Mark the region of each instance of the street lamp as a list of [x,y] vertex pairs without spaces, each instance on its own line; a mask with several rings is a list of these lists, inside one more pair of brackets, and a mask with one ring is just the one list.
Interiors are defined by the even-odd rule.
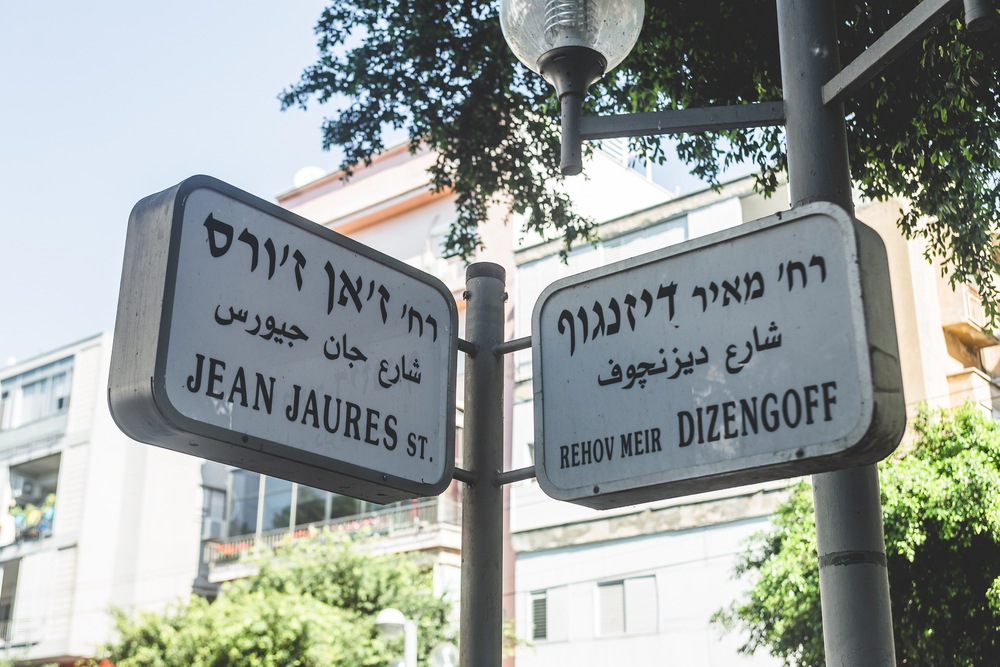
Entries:
[[388,639],[396,639],[404,635],[404,667],[417,667],[417,634],[415,621],[406,619],[402,612],[393,608],[388,608],[379,612],[375,620],[375,628],[380,635]]
[[560,100],[562,136],[562,172],[567,175],[578,174],[582,171],[580,124],[583,98],[592,84],[621,63],[635,45],[643,22],[644,0],[500,0],[500,18],[503,34],[512,51],[528,68],[539,74],[555,87]]
[[[781,101],[581,118],[582,101],[590,85],[619,64],[633,48],[642,26],[644,11],[644,0],[500,0],[500,20],[504,36],[513,53],[529,68],[543,77],[555,87],[560,100],[562,137],[561,171],[570,176],[582,172],[581,145],[583,140],[705,132],[786,124],[785,104]],[[835,105],[847,98],[896,57],[899,52],[938,23],[957,0],[928,0],[920,4],[848,66],[824,85],[822,92],[824,106]],[[963,0],[965,23],[970,32],[990,29],[996,22],[991,0]]]

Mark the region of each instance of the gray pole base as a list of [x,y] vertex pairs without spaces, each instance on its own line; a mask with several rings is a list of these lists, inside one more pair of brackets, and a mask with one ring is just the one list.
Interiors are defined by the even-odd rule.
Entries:
[[813,480],[824,640],[827,666],[892,667],[896,665],[877,466],[871,465],[854,469],[814,475]]

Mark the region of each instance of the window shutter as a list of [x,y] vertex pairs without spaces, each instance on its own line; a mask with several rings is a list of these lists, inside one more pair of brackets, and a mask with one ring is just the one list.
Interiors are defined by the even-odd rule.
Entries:
[[598,584],[599,612],[599,635],[605,635],[623,634],[625,628],[624,585],[621,581]]
[[532,610],[532,623],[533,625],[531,635],[532,640],[543,640],[547,639],[547,596],[545,591],[537,593],[533,593],[531,598]]
[[626,632],[631,633],[641,633],[654,632],[658,630],[657,606],[657,595],[655,575],[628,579],[624,581]]

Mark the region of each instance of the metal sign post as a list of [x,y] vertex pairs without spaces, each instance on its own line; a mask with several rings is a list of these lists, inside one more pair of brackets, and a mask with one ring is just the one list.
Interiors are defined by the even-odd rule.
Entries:
[[[813,476],[824,640],[827,665],[890,667],[896,665],[878,479],[876,465]],[[853,208],[843,104],[824,105],[822,88],[840,69],[833,0],[777,0],[777,6],[783,95],[785,99],[789,182],[793,208],[815,201],[829,201],[853,213]]]
[[466,293],[466,336],[471,345],[465,366],[465,428],[464,475],[466,483],[463,493],[460,642],[460,663],[462,667],[500,667],[502,653],[502,621],[503,491],[501,482],[496,478],[503,466],[503,355],[497,351],[504,334],[505,271],[499,264],[477,263],[468,267]]

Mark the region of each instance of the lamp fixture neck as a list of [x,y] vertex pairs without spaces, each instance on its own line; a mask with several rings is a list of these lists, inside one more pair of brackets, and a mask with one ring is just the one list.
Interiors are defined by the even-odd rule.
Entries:
[[544,79],[554,86],[560,99],[565,95],[570,94],[585,96],[590,86],[602,77],[606,69],[607,61],[598,51],[582,46],[568,46],[550,50],[541,56],[538,61],[539,73]]

